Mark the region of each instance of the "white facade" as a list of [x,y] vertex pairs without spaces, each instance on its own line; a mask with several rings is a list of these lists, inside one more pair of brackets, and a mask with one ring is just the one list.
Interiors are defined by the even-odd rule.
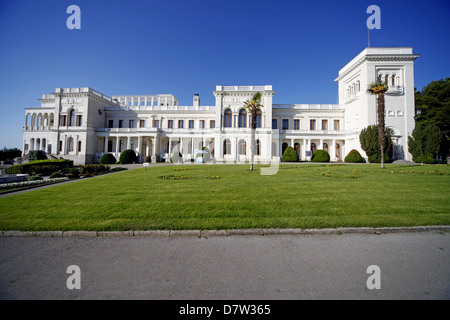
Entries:
[[255,92],[261,92],[263,107],[258,117],[256,161],[278,160],[287,146],[295,147],[301,160],[306,160],[306,151],[321,149],[327,150],[332,161],[342,161],[351,149],[357,149],[363,156],[359,141],[359,134],[362,129],[376,122],[376,97],[369,95],[366,91],[370,83],[380,78],[388,81],[390,90],[386,93],[386,126],[392,129],[394,146],[392,158],[411,160],[407,145],[407,136],[411,134],[414,127],[414,88],[413,61],[419,56],[412,53],[412,48],[367,48],[340,70],[337,80],[339,87],[339,104],[273,104],[274,91],[271,85],[259,86],[215,86],[215,106],[202,106],[198,94],[194,95],[192,106],[180,106],[177,98],[170,94],[135,96],[106,96],[90,88],[57,88],[54,93],[43,95],[40,108],[27,108],[24,131],[24,155],[31,150],[42,150],[58,158],[72,159],[77,164],[96,163],[105,152],[113,153],[118,158],[123,150],[132,149],[137,153],[139,161],[168,161],[174,152],[180,152],[185,160],[191,160],[199,148],[208,147],[216,161],[247,161],[250,157],[250,114],[243,108],[244,102],[252,97]]

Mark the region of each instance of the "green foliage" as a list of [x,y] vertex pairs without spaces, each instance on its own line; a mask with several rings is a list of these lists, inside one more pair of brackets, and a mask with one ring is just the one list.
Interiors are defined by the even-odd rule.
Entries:
[[106,153],[100,158],[99,163],[102,164],[116,164],[117,161],[115,157],[110,153]]
[[30,150],[28,154],[28,158],[30,161],[35,160],[43,160],[47,159],[47,157],[45,153],[41,150]]
[[56,178],[65,177],[65,175],[59,172],[53,172],[50,176],[49,178],[51,179]]
[[[361,131],[360,136],[359,135],[360,140],[361,148],[365,151],[370,163],[381,163],[381,150],[378,133],[378,125],[371,125]],[[391,142],[390,129],[386,129],[385,132],[384,158],[384,162],[387,162],[389,159],[389,154],[391,147]]]
[[29,177],[28,181],[30,181],[43,180],[43,178],[39,176],[32,176],[30,177]]
[[360,163],[364,162],[363,158],[361,155],[357,150],[354,149],[349,152],[349,154],[345,157],[344,161],[347,163]]
[[137,158],[135,151],[130,149],[127,149],[121,153],[119,161],[120,164],[131,164],[135,162]]
[[328,153],[324,150],[315,150],[315,151],[312,156],[311,161],[314,162],[328,162],[330,161],[330,157]]
[[450,78],[446,78],[444,81],[443,79],[429,83],[422,91],[415,91],[415,105],[416,111],[420,110],[420,114],[416,114],[416,124],[435,124],[441,131],[442,138],[438,154],[444,157],[449,154],[450,142]]
[[[119,167],[115,167],[110,170],[112,172],[123,171],[128,170],[127,168]],[[101,171],[97,173],[101,174],[102,172],[101,172]],[[107,173],[105,172],[103,172],[103,173]]]
[[282,156],[282,162],[295,162],[299,161],[299,158],[297,153],[294,148],[293,148],[290,146],[288,146],[285,150]]
[[410,135],[408,138],[408,148],[409,152],[413,155],[413,161],[419,163],[424,163],[431,164],[436,163],[436,156],[439,152],[440,147],[442,138],[441,132],[438,126],[432,123],[418,123],[412,133],[412,138]]
[[6,173],[11,174],[38,174],[40,173],[45,175],[48,174],[48,175],[54,172],[60,171],[61,169],[71,167],[73,164],[73,160],[59,159],[57,160],[41,160],[31,161],[27,163],[19,165],[14,165],[6,169]]
[[88,165],[80,166],[79,171],[80,174],[92,174],[102,172],[108,172],[110,171],[110,167],[106,165],[100,164],[90,164]]
[[4,148],[3,150],[0,150],[0,161],[12,160],[17,157],[21,157],[22,153],[22,152],[20,149],[14,148],[9,149],[5,147]]

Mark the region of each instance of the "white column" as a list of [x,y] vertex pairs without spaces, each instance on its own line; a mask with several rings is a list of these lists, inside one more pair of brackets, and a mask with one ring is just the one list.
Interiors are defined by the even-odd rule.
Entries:
[[104,153],[107,153],[108,151],[108,138],[109,137],[105,136],[104,145]]
[[127,137],[127,149],[131,149],[131,137]]
[[336,140],[334,139],[332,140],[332,144],[331,148],[329,148],[331,152],[330,157],[332,161],[336,161],[337,160],[336,157]]
[[115,154],[116,156],[120,153],[119,152],[120,138],[117,136],[116,139],[116,150]]
[[194,154],[194,139],[192,136],[191,141],[191,156],[195,155]]
[[169,137],[169,148],[168,153],[170,158],[172,154],[172,139],[173,138]]
[[306,158],[306,139],[303,139],[302,142],[301,158],[303,160],[307,159]]
[[316,148],[319,149],[323,150],[323,139],[320,139],[320,143],[319,141],[320,144],[321,145]]

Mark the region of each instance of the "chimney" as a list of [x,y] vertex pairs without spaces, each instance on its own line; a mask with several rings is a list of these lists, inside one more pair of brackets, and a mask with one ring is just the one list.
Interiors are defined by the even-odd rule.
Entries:
[[197,92],[194,96],[193,101],[193,106],[195,107],[199,107],[200,105],[200,100],[199,95]]

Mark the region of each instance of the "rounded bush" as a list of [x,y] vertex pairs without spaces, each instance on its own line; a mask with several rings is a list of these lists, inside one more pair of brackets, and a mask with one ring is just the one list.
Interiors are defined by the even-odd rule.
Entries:
[[293,147],[288,146],[282,156],[282,162],[295,162],[299,161],[299,158],[297,153]]
[[355,149],[352,149],[346,157],[345,157],[344,161],[347,163],[360,163],[364,162],[364,160],[360,153]]
[[116,164],[117,161],[115,157],[110,153],[105,153],[101,158],[99,161],[100,164]]
[[313,162],[328,162],[330,161],[330,157],[328,153],[324,150],[316,150],[313,154],[311,160]]
[[51,179],[56,178],[65,177],[65,175],[59,172],[53,172],[50,176]]
[[137,158],[135,151],[130,149],[127,149],[121,153],[119,161],[120,164],[131,164],[135,162]]
[[32,176],[30,177],[29,177],[28,181],[32,181],[43,180],[43,178],[39,176]]

